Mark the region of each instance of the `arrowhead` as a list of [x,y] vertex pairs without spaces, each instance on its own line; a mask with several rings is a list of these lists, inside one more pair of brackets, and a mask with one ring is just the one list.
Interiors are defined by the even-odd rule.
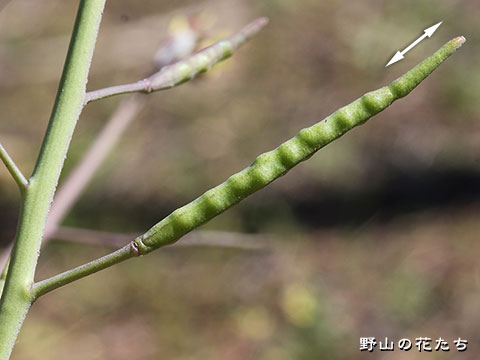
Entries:
[[440,22],[424,30],[424,33],[430,38],[438,28],[443,22],[443,21]]
[[403,59],[405,59],[404,58],[403,54],[399,51],[396,52],[396,53],[387,64],[386,67],[390,66],[390,65],[395,63]]

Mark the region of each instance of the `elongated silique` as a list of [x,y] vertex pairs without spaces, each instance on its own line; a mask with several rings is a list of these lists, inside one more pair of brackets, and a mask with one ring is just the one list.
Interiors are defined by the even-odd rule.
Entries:
[[370,118],[383,110],[395,101],[407,95],[439,65],[458,49],[466,40],[462,37],[457,37],[446,44],[433,55],[393,82],[389,85],[368,93],[346,106],[341,108],[323,120],[311,126],[300,131],[296,136],[285,142],[275,149],[260,155],[249,167],[233,175],[223,183],[208,191],[192,202],[176,210],[141,236],[134,240],[140,254],[145,254],[157,248],[173,243],[189,232],[268,184],[286,173],[297,164],[307,159],[320,149],[353,128],[364,123]]

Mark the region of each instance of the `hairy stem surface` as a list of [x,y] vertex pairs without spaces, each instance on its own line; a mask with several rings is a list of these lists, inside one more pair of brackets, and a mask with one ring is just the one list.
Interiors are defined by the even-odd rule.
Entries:
[[303,129],[296,136],[282,144],[277,148],[258,157],[251,166],[233,175],[223,183],[208,191],[192,202],[176,210],[144,234],[119,250],[82,266],[34,284],[34,296],[38,297],[59,287],[101,270],[116,263],[138,255],[143,255],[161,247],[176,242],[184,235],[203,224],[286,173],[297,164],[308,159],[321,148],[338,138],[351,129],[362,124],[397,100],[407,95],[444,61],[458,49],[466,40],[462,37],[458,37],[445,44],[440,50],[389,85],[368,93],[319,122],[308,128]]
[[31,291],[42,238],[49,209],[77,120],[84,104],[86,82],[104,6],[106,0],[81,0],[72,36],[62,77],[46,134],[33,174],[29,181],[29,186],[25,194],[22,206],[15,243],[0,304],[0,360],[8,359],[13,348],[17,335],[34,298]]

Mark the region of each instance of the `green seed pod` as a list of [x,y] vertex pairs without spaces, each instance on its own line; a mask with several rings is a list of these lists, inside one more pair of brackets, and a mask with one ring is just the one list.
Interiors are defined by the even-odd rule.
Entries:
[[296,136],[285,142],[275,149],[260,155],[249,167],[232,176],[223,183],[208,191],[192,202],[176,210],[153,227],[143,235],[134,240],[141,254],[145,254],[159,247],[173,243],[187,233],[216,216],[286,173],[297,164],[309,158],[318,150],[353,128],[364,123],[370,118],[383,110],[396,100],[405,96],[411,91],[445,60],[459,48],[466,40],[462,37],[458,37],[445,44],[440,50],[389,85],[368,93],[346,106],[338,110],[323,120],[299,132]]

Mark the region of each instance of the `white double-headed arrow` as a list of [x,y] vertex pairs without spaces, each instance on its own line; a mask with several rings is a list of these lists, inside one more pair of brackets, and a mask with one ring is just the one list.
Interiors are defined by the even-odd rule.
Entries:
[[404,55],[419,43],[427,37],[430,38],[442,23],[444,21],[442,21],[424,30],[424,34],[416,40],[405,49],[402,51],[397,51],[396,53],[387,64],[386,67],[387,67],[403,59],[404,59]]

